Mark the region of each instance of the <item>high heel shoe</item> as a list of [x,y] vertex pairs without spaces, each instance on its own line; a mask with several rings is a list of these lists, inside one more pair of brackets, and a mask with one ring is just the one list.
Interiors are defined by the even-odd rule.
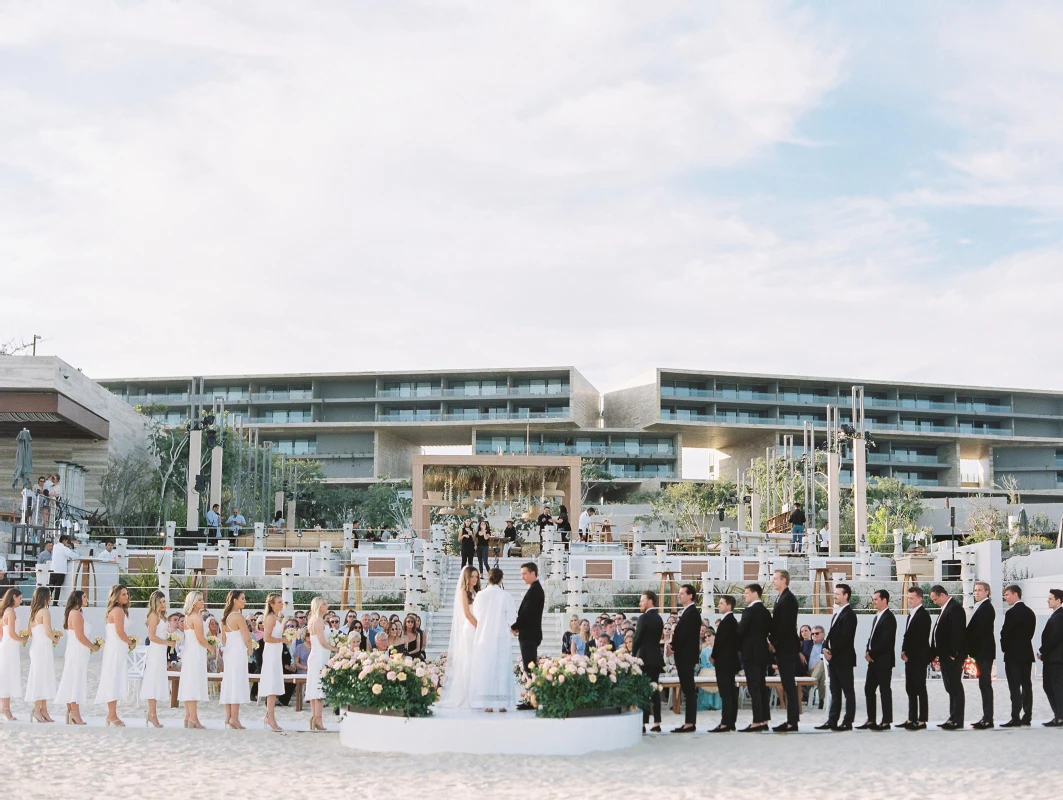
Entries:
[[150,724],[156,728],[161,728],[163,727],[160,721],[158,720],[157,715],[153,715],[148,712],[145,718],[146,725]]
[[75,724],[72,718],[72,711],[68,709],[66,712],[66,724],[71,725]]
[[30,723],[45,723],[46,721],[40,714],[38,711],[35,710],[31,712]]
[[323,724],[315,719],[311,719],[310,724],[310,731],[325,731],[326,729]]
[[263,719],[264,725],[270,729],[275,732],[283,732],[283,729],[276,723],[275,719],[271,720],[270,716],[267,714]]
[[105,727],[112,727],[110,726],[119,727],[125,727],[124,721],[117,719],[105,719]]
[[236,725],[231,722],[227,720],[224,724],[224,728],[236,730],[238,729]]

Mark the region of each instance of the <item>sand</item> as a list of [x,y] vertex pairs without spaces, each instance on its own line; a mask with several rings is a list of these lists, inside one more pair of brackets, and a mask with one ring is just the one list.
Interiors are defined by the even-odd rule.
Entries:
[[[1035,727],[1026,729],[947,733],[943,731],[833,734],[810,731],[826,717],[825,711],[805,709],[800,735],[651,735],[633,749],[581,757],[413,756],[361,754],[342,747],[336,732],[306,733],[308,712],[278,707],[278,722],[289,731],[280,735],[261,729],[262,706],[246,706],[242,715],[248,731],[222,730],[222,713],[216,701],[201,705],[200,717],[210,730],[184,730],[181,709],[159,709],[165,729],[144,729],[143,709],[123,708],[126,729],[103,729],[101,708],[84,708],[88,727],[64,726],[62,708],[53,708],[56,725],[27,724],[27,704],[12,702],[21,722],[0,724],[0,793],[10,798],[113,798],[129,791],[190,798],[314,797],[467,798],[472,794],[497,800],[559,797],[614,798],[619,794],[652,797],[756,796],[782,791],[786,797],[877,798],[937,794],[959,797],[990,797],[995,793],[1037,798],[1063,792],[1063,729],[1044,729],[1038,724],[1049,716],[1047,700],[1035,682]],[[931,720],[943,721],[948,701],[939,680],[931,683]],[[1005,681],[996,681],[997,723],[1006,721],[1010,707]],[[979,718],[980,706],[976,684],[966,680],[968,724]],[[902,680],[894,680],[895,705],[902,720],[906,706]],[[719,712],[700,712],[699,729],[715,726]],[[864,720],[862,684],[858,681],[858,724]],[[740,727],[750,721],[748,706],[740,711]],[[666,712],[666,730],[681,721]],[[335,731],[337,719],[327,710],[326,719]],[[90,692],[95,690],[95,674],[90,674]]]

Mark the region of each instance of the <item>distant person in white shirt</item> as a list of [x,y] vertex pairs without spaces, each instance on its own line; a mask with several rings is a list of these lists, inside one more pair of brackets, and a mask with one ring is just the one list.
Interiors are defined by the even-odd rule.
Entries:
[[58,604],[61,591],[66,578],[70,559],[79,557],[78,553],[70,547],[72,540],[69,535],[63,534],[53,548],[51,563],[51,574],[49,580],[54,602]]
[[580,541],[587,541],[589,537],[594,514],[596,514],[596,508],[590,507],[582,512],[579,518],[578,527],[578,533]]
[[119,556],[114,550],[114,543],[108,540],[104,544],[104,551],[98,554],[98,560],[109,563],[119,563]]

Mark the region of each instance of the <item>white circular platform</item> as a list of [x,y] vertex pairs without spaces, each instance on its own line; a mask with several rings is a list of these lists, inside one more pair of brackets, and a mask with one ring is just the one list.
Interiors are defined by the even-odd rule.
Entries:
[[642,712],[634,712],[598,717],[585,717],[561,720],[536,718],[534,711],[501,713],[463,710],[435,709],[432,717],[412,719],[347,712],[340,724],[340,740],[343,745],[357,750],[414,754],[450,753],[532,755],[577,755],[628,748],[642,740]]

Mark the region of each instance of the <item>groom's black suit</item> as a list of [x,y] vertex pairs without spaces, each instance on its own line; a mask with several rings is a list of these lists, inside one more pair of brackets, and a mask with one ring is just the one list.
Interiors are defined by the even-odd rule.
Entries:
[[545,604],[545,593],[540,583],[537,579],[529,587],[523,598],[518,610],[517,618],[511,629],[517,632],[521,653],[522,669],[526,669],[529,663],[537,662],[537,650],[542,640],[542,620]]

